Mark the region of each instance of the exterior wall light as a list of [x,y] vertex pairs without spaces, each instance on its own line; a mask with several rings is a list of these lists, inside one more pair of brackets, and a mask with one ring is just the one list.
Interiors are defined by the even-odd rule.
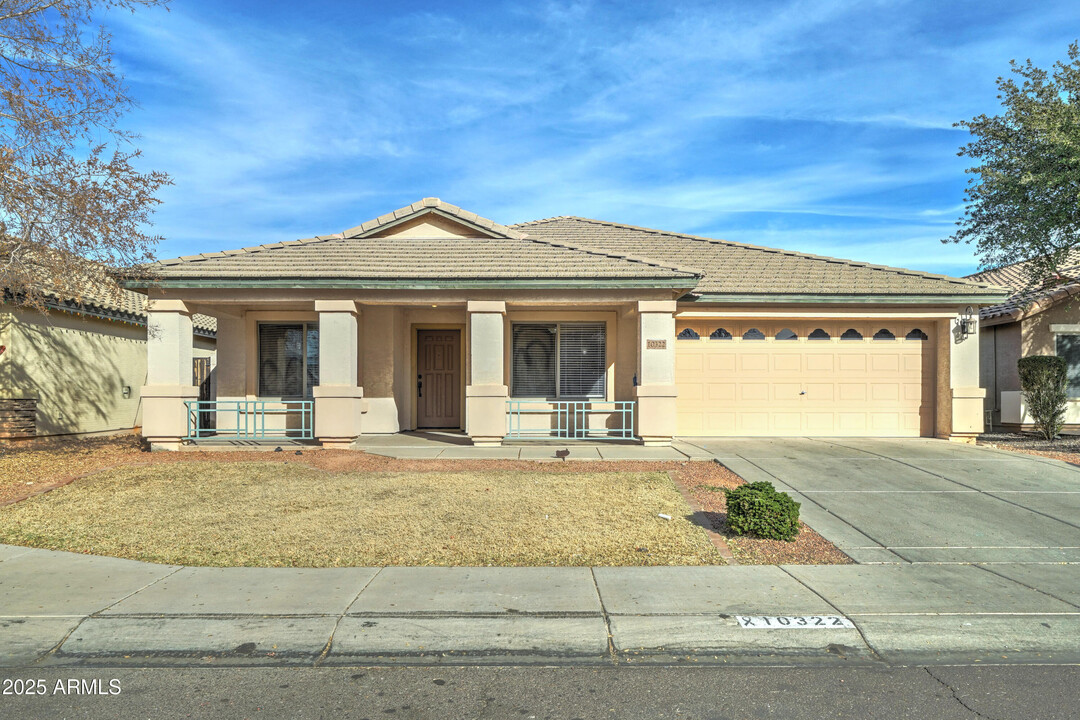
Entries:
[[977,327],[977,323],[973,316],[973,308],[969,304],[965,309],[961,315],[958,323],[960,332],[962,338],[966,338],[976,333]]
[[126,399],[130,398],[131,394],[131,386],[127,385],[122,387],[122,397]]

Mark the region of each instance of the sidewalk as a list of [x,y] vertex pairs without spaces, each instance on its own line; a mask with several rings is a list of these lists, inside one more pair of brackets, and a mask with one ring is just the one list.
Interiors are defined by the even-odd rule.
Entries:
[[[0,666],[226,665],[543,664],[833,664],[1080,663],[1080,565],[1050,564],[785,566],[610,568],[359,568],[330,569],[188,568],[0,545]],[[738,615],[843,616],[855,627],[740,628]]]
[[506,440],[501,447],[474,447],[468,437],[458,432],[415,431],[386,435],[363,436],[353,444],[353,448],[371,454],[403,459],[479,459],[553,461],[562,461],[555,455],[556,451],[569,450],[566,460],[603,460],[614,461],[635,460],[656,462],[660,461],[713,460],[711,453],[688,442],[675,439],[670,447],[645,447],[635,441],[605,440],[540,439],[534,440]]

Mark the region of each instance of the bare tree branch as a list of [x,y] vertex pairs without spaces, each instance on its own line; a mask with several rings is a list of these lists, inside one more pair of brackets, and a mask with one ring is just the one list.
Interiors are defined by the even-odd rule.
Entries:
[[114,66],[109,33],[96,25],[98,15],[113,8],[126,10],[165,5],[168,0],[0,0],[0,285],[9,301],[44,309],[51,299],[77,299],[85,292],[118,292],[117,277],[139,272],[139,266],[152,259],[152,250],[159,239],[145,232],[158,201],[156,192],[171,181],[163,172],[141,172],[133,165],[141,153],[131,145],[136,136],[118,127],[118,121],[134,101]]

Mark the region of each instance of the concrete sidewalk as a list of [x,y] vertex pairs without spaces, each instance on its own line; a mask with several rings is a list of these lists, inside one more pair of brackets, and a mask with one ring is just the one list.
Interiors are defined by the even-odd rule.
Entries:
[[713,454],[693,444],[675,440],[670,447],[645,447],[635,441],[611,440],[538,439],[534,440],[506,440],[501,447],[475,448],[466,434],[455,432],[429,431],[415,431],[392,434],[362,436],[351,447],[371,454],[401,459],[506,460],[561,461],[554,453],[558,450],[570,450],[566,460],[621,461],[626,460],[661,461],[712,460]]
[[[318,569],[188,568],[0,545],[0,663],[6,666],[231,665],[526,664],[674,664],[945,664],[979,662],[1080,663],[1080,564],[910,565],[603,568],[373,568]],[[736,621],[739,615],[844,616],[856,627],[743,628]]]

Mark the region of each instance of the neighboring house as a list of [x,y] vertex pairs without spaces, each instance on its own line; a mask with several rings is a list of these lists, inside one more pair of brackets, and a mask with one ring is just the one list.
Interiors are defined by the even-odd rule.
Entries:
[[[464,431],[476,445],[498,445],[508,436],[633,437],[646,444],[667,444],[673,436],[933,436],[968,439],[983,430],[983,391],[979,386],[977,321],[961,327],[965,308],[1003,301],[1005,291],[967,280],[572,217],[560,217],[507,227],[432,197],[338,234],[160,261],[151,295],[148,381],[144,390],[144,433],[156,448],[175,448],[191,437],[312,437],[328,446],[346,446],[360,435],[430,428]],[[187,378],[193,312],[214,316],[218,324],[217,402],[196,407]]]
[[1033,428],[1021,395],[1017,363],[1020,358],[1035,355],[1058,355],[1068,362],[1069,396],[1065,420],[1067,430],[1080,430],[1080,296],[1080,250],[1075,250],[1060,269],[1059,277],[1038,288],[1031,289],[1024,262],[971,275],[970,280],[1008,287],[1011,292],[1006,301],[981,309],[980,320],[983,330],[980,337],[982,386],[987,389],[986,408],[987,424],[1009,430]]
[[[146,381],[146,295],[124,289],[118,294],[87,297],[81,302],[55,300],[48,303],[50,313],[0,304],[0,438],[25,438],[39,436],[103,433],[130,430],[141,425],[140,389]],[[208,375],[214,363],[214,319],[206,316],[195,316],[190,344],[199,370]],[[204,386],[203,392],[212,393],[212,387]]]

